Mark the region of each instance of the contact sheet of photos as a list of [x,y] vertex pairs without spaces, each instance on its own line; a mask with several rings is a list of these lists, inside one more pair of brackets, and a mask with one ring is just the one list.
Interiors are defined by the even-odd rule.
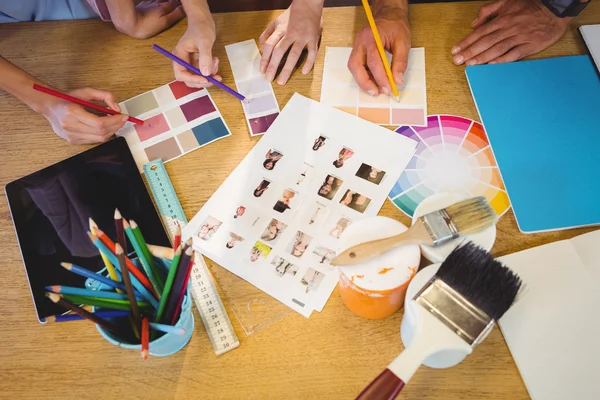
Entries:
[[376,215],[393,186],[413,155],[416,145],[413,140],[340,111],[295,94],[264,137],[245,158],[186,227],[183,233],[184,238],[192,237],[195,248],[220,265],[307,317],[315,310],[321,311],[338,282],[338,271],[329,264],[334,257],[339,237],[352,222],[367,215]]

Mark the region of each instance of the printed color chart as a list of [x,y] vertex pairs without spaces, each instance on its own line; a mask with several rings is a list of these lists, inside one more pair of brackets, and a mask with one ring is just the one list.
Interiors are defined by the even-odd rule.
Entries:
[[[425,50],[421,48],[411,49],[403,85],[398,87],[400,98],[398,103],[392,96],[381,94],[374,97],[363,91],[359,88],[347,67],[348,61],[352,48],[338,47],[327,47],[325,58],[321,95],[321,102],[380,125],[402,125],[425,126],[427,113],[426,100],[425,57]],[[388,58],[391,62],[391,54],[387,53]]]
[[239,92],[251,101],[248,103],[242,103],[247,122],[252,136],[260,135],[266,132],[279,114],[280,110],[270,82],[266,81],[264,77],[259,71],[260,60],[261,56],[255,41],[253,39],[229,45],[225,47],[231,66],[238,92]]
[[231,135],[230,131],[206,89],[200,89],[190,88],[182,82],[175,81],[125,101],[119,104],[124,112],[132,116],[145,120],[146,124],[142,126],[129,123],[115,134],[125,137],[136,162],[141,173],[143,165],[152,160],[161,159],[164,163],[217,140]]
[[433,115],[428,117],[428,125],[424,127],[401,126],[395,131],[418,142],[415,154],[389,195],[392,202],[411,218],[417,206],[427,197],[438,192],[452,192],[467,193],[473,196],[485,195],[497,214],[501,216],[510,208],[510,203],[486,134],[481,124],[463,117],[444,115]]

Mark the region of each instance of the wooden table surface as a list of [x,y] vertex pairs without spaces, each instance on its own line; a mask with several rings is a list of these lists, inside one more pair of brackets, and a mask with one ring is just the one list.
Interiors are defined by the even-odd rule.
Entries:
[[[104,341],[89,323],[40,325],[36,319],[5,196],[0,197],[0,298],[0,398],[40,398],[273,399],[351,399],[403,349],[399,334],[402,311],[384,320],[372,321],[355,316],[345,308],[336,289],[322,313],[316,313],[308,320],[293,312],[254,335],[246,336],[232,314],[233,323],[241,342],[240,348],[216,358],[197,313],[195,332],[187,348],[173,356],[142,361],[138,352],[116,348]],[[171,50],[187,26],[184,22],[153,39],[138,41],[117,33],[111,24],[94,21],[73,21],[8,24],[0,25],[0,55],[64,91],[87,85],[112,91],[120,101],[169,82],[173,78],[170,63],[149,48],[153,42]],[[482,2],[411,5],[412,46],[425,47],[429,114],[442,113],[478,118],[462,68],[453,66],[449,49],[470,31],[469,26]],[[497,329],[459,366],[446,370],[420,369],[402,395],[408,399],[521,399],[529,397],[501,333]],[[220,90],[209,90],[234,135],[193,152],[166,165],[188,218],[195,214],[259,139],[249,137],[241,106]],[[87,149],[69,145],[53,133],[46,120],[4,92],[0,96],[0,146],[3,158],[0,179],[1,185]],[[306,76],[296,73],[285,87],[274,87],[281,106],[285,105],[294,92],[319,100],[325,46],[351,46],[355,32],[367,22],[360,8],[325,9],[322,45],[314,72]],[[278,12],[266,11],[215,15],[218,37],[213,53],[221,59],[221,73],[226,84],[234,84],[223,45],[257,37]],[[492,253],[498,256],[584,233],[585,229],[530,235],[520,234],[511,211],[499,221],[497,241]],[[565,56],[585,53],[585,47],[576,29],[582,23],[600,23],[600,3],[593,2],[557,44],[535,57]],[[381,213],[408,223],[408,218],[387,201]]]

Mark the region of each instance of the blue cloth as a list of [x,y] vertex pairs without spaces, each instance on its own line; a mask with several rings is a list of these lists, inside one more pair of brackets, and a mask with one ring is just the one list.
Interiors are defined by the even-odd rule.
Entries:
[[54,20],[67,20],[97,18],[98,16],[86,0],[0,0],[0,23],[13,22],[37,21]]

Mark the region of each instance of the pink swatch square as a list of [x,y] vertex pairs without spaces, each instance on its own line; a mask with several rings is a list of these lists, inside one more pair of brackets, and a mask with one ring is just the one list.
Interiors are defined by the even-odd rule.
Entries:
[[136,124],[135,129],[141,142],[152,138],[170,130],[170,128],[163,114],[160,114],[153,117],[149,118],[145,120],[145,125],[141,126]]

